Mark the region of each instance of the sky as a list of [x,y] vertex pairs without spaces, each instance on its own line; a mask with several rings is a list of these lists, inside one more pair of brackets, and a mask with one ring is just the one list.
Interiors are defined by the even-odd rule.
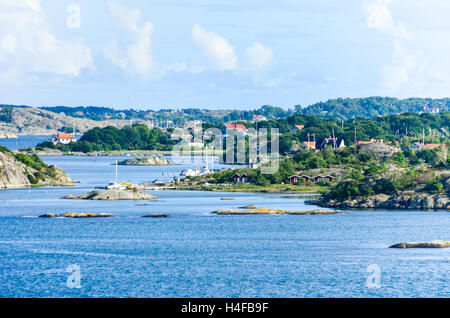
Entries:
[[65,105],[69,106],[90,105],[120,108],[151,109],[169,108],[254,109],[266,104],[288,108],[298,105],[305,106],[332,98],[377,96],[410,97],[450,97],[450,18],[450,0],[275,0],[69,0],[0,0],[0,104],[44,106]]

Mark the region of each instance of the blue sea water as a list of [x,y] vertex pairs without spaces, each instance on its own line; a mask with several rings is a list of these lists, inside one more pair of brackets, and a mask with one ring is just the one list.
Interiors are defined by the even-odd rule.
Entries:
[[[84,193],[115,179],[115,160],[124,158],[55,156],[42,158],[48,163],[56,164],[81,183],[69,188],[48,187],[44,188],[0,190],[0,297],[450,297],[450,249],[388,249],[390,244],[407,241],[449,240],[449,212],[393,211],[350,211],[341,215],[289,216],[218,216],[210,213],[218,208],[234,208],[249,204],[265,207],[294,210],[311,209],[304,204],[305,196],[295,195],[177,191],[148,191],[159,199],[149,201],[143,206],[136,202],[121,201],[109,202],[61,200],[63,195]],[[188,163],[183,166],[157,167],[119,167],[119,180],[137,182],[168,178],[185,168],[196,166]],[[38,218],[42,213],[59,212],[112,212],[116,217],[104,219],[48,219]],[[80,289],[66,283],[74,274],[66,269],[72,264],[80,268]],[[168,219],[149,219],[140,217],[150,213],[167,213],[173,216]],[[379,284],[370,284],[375,274],[379,268]],[[232,197],[233,201],[223,201],[222,197]]]
[[18,136],[18,138],[6,139],[0,138],[0,145],[8,148],[12,150],[17,150],[21,148],[26,148],[33,147],[42,142],[47,141],[52,137],[50,136]]

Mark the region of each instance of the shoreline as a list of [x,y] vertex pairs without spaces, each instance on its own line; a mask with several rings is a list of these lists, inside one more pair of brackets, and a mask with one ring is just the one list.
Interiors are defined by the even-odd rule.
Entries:
[[410,191],[404,191],[397,194],[390,195],[384,194],[380,194],[367,197],[356,197],[341,201],[327,198],[323,196],[318,199],[308,200],[304,203],[326,208],[349,209],[372,209],[376,210],[380,209],[387,210],[412,210],[435,211],[450,211],[450,198],[444,193],[439,193],[435,194]]
[[264,193],[287,194],[308,194],[319,195],[324,192],[328,190],[328,188],[324,189],[320,189],[319,187],[309,188],[298,188],[298,189],[286,187],[269,187],[249,188],[229,187],[195,186],[178,186],[175,185],[171,186],[165,186],[150,188],[146,190],[173,191],[202,191],[206,192],[235,193]]

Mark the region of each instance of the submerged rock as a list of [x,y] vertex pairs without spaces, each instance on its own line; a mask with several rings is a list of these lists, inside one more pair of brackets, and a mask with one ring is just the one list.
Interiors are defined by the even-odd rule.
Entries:
[[48,213],[40,216],[38,217],[45,218],[59,218],[57,217],[66,218],[100,218],[113,217],[113,215],[112,214],[102,213],[92,213],[86,212],[88,213],[84,213],[66,212],[68,213],[58,214]]
[[75,195],[71,195],[63,197],[63,199],[89,200],[147,200],[156,199],[157,197],[146,193],[137,191],[129,190],[124,190],[108,189],[106,190],[96,190],[79,196]]
[[212,212],[212,213],[220,215],[281,215],[285,214],[294,215],[317,215],[322,214],[320,215],[339,214],[344,212],[335,210],[317,210],[295,211],[290,211],[279,209],[256,208],[243,209],[245,210],[237,209],[222,209]]
[[145,218],[170,218],[171,216],[167,214],[152,214],[143,216]]
[[388,248],[446,248],[450,247],[450,241],[444,241],[439,240],[435,241],[427,242],[407,243],[399,243],[391,246]]
[[256,205],[249,205],[241,207],[241,209],[256,209]]
[[226,197],[220,199],[223,200],[227,200],[225,201],[234,200],[234,198]]

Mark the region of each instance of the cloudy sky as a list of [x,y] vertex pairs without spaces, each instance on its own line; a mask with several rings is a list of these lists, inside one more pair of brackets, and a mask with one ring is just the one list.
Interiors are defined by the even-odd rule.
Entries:
[[288,108],[298,104],[305,106],[318,101],[339,97],[358,97],[378,95],[401,97],[450,97],[450,1],[444,0],[140,0],[0,0],[0,104],[55,105],[92,105],[122,108],[152,109],[194,107],[248,109],[267,104]]

